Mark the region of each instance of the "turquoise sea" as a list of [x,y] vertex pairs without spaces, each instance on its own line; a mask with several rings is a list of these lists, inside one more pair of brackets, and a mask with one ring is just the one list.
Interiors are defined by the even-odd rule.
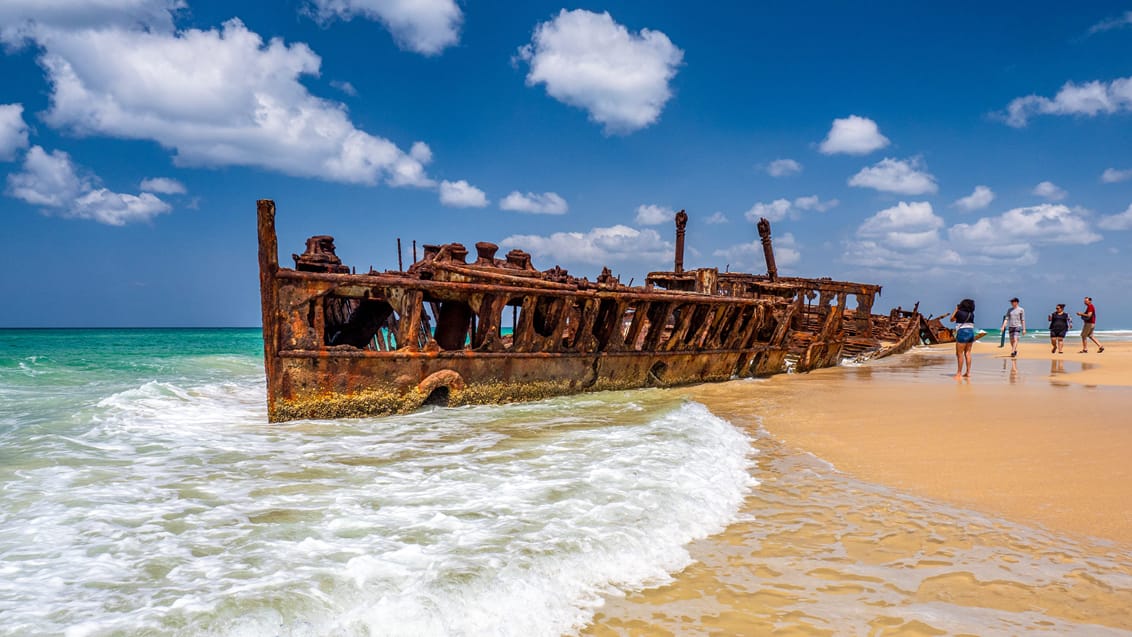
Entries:
[[508,406],[441,409],[392,418],[266,424],[261,334],[258,329],[0,330],[0,635],[556,635],[584,625],[603,596],[662,582],[689,562],[687,543],[724,529],[751,488],[752,446],[746,435],[697,404],[681,402],[662,391],[611,393]]
[[[607,392],[518,405],[433,409],[399,417],[267,424],[259,329],[75,330],[0,330],[0,637],[219,636],[549,636],[576,633],[600,611],[630,617],[658,609],[618,604],[628,594],[662,584],[694,561],[710,565],[738,590],[770,592],[784,626],[810,625],[832,634],[878,634],[872,628],[899,620],[914,634],[1019,634],[1128,635],[1132,632],[1093,622],[1103,598],[1078,615],[1048,614],[1032,599],[1084,572],[1097,589],[1123,596],[1130,587],[1127,554],[855,480],[805,451],[786,447],[747,414],[738,428],[671,390]],[[917,382],[926,375],[951,385],[949,347],[842,369],[845,375],[887,374]],[[956,588],[954,600],[920,595],[938,577],[1001,585],[1000,595],[972,605]],[[671,599],[670,623],[645,629],[659,634],[729,598]],[[1014,370],[998,362],[977,367],[981,384],[1015,383]],[[1018,361],[1024,377],[1046,384],[1047,361]],[[729,526],[745,540],[735,545],[715,535]],[[1107,332],[1101,339],[1130,340],[1132,332]],[[757,394],[761,379],[739,385]],[[709,632],[699,624],[689,634]]]

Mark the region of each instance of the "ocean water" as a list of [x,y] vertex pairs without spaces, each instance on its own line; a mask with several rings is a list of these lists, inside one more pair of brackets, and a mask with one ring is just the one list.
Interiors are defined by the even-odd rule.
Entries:
[[394,418],[266,424],[260,331],[225,330],[0,330],[0,635],[243,635],[554,635],[572,632],[587,623],[603,599],[665,583],[689,562],[688,543],[723,530],[757,484],[752,477],[756,453],[748,434],[670,391],[655,390],[587,395],[520,405],[429,410]]

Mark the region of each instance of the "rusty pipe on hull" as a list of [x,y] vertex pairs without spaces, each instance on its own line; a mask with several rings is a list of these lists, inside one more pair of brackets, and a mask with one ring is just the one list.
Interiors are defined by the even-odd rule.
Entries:
[[682,210],[675,214],[676,234],[675,259],[674,268],[675,273],[679,274],[684,271],[683,263],[685,239],[685,234],[688,217],[685,211]]
[[757,225],[763,248],[768,277],[771,282],[777,281],[778,275],[772,244],[770,222],[765,218],[761,218]]

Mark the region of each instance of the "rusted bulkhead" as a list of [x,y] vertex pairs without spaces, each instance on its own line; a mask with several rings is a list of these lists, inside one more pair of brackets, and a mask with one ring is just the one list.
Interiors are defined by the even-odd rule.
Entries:
[[[279,266],[274,201],[258,202],[258,231],[269,420],[275,422],[301,418],[331,418],[402,413],[432,402],[451,405],[512,402],[589,391],[675,385],[781,373],[791,365],[801,372],[838,363],[854,328],[879,347],[869,314],[878,286],[841,282],[720,272],[711,268],[685,270],[678,250],[673,273],[650,273],[645,286],[625,286],[606,269],[595,281],[575,277],[559,267],[539,272],[525,251],[512,250],[500,258],[493,243],[476,243],[474,257],[462,244],[424,245],[422,256],[405,271],[353,273],[337,258],[332,236],[313,236],[291,269]],[[856,318],[844,309],[848,295],[856,295]]]

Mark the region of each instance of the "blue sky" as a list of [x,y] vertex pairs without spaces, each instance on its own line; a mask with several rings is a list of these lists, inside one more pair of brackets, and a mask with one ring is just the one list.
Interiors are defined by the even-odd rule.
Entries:
[[607,264],[626,281],[671,266],[672,210],[688,209],[688,265],[762,271],[754,220],[771,217],[782,271],[879,283],[885,288],[877,308],[920,303],[927,313],[947,312],[963,296],[977,299],[981,325],[992,328],[1012,295],[1041,317],[1059,301],[1077,309],[1084,294],[1095,297],[1102,328],[1132,327],[1132,5],[1126,2],[951,3],[945,12],[901,3],[524,3],[439,0],[297,0],[273,3],[182,0],[6,0],[0,7],[0,215],[5,231],[0,260],[0,326],[258,326],[255,199],[274,198],[283,261],[312,234],[333,234],[344,262],[362,268],[396,268],[396,237],[426,243],[491,241],[532,251],[536,267],[561,266],[592,279]]

